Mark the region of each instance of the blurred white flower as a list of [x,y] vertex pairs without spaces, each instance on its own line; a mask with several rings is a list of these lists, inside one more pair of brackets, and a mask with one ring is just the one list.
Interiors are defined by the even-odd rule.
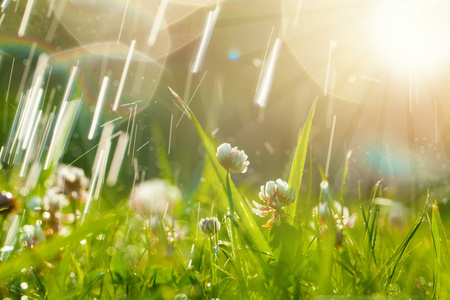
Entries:
[[207,235],[211,235],[217,233],[220,229],[220,224],[219,220],[215,217],[208,217],[204,219],[203,218],[200,220],[199,225],[200,229]]
[[71,166],[63,165],[59,165],[57,173],[57,185],[61,190],[65,194],[69,195],[72,199],[83,200],[85,197],[86,189],[88,188],[89,182],[82,169]]
[[163,216],[166,211],[170,214],[175,203],[181,199],[181,191],[176,187],[164,180],[160,179],[154,179],[142,182],[135,187],[131,201],[131,208],[138,214],[149,216],[151,215],[156,216]]
[[[357,213],[350,215],[348,207],[343,206],[337,201],[333,201],[334,207],[336,210],[333,214],[332,212],[333,219],[336,225],[342,225],[347,228],[351,228],[354,227],[355,222],[357,218]],[[329,206],[328,202],[323,202],[313,208],[313,218],[318,217],[319,223],[326,226]],[[341,221],[342,218],[342,223]]]
[[69,201],[62,191],[59,187],[55,187],[48,189],[45,194],[43,199],[44,209],[48,211],[56,211],[68,206],[69,202]]
[[286,218],[288,215],[284,213],[283,207],[289,205],[294,201],[295,197],[295,189],[289,187],[288,183],[280,179],[277,179],[276,182],[272,181],[268,181],[265,186],[261,186],[259,197],[267,205],[261,205],[253,200],[253,203],[256,208],[253,209],[254,212],[261,217],[265,217],[273,213],[272,217],[263,227],[271,227],[277,222],[279,217]]
[[233,149],[229,143],[222,143],[217,149],[216,155],[218,160],[223,167],[231,172],[236,173],[245,173],[247,170],[249,164],[248,157],[243,150],[239,150],[237,147],[233,147]]
[[41,227],[40,227],[39,223],[34,224],[36,225],[24,225],[22,229],[22,233],[20,236],[21,245],[31,248],[36,244],[45,240],[47,240],[46,239]]

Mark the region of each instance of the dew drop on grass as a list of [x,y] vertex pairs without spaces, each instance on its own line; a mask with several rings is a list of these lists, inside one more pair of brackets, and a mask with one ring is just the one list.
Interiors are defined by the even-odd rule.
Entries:
[[84,240],[80,241],[81,246],[82,245],[86,245],[86,241],[87,243],[86,239],[82,239]]
[[27,282],[22,282],[20,285],[21,289],[24,290],[28,289],[28,285]]
[[323,190],[327,189],[329,185],[328,181],[325,180],[320,183],[320,188]]
[[116,248],[114,247],[110,247],[107,249],[107,253],[109,256],[113,256],[116,252]]

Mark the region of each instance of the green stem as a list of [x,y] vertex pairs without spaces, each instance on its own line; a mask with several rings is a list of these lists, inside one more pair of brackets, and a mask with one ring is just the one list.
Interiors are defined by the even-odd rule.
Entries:
[[216,278],[216,258],[214,250],[214,246],[213,237],[210,236],[209,238],[210,242],[210,247],[211,267],[211,284],[212,284],[211,288],[212,298],[217,298],[218,296],[218,284]]
[[231,190],[230,183],[230,171],[227,171],[226,180],[226,186],[229,203],[230,211],[230,215],[232,219],[233,221],[234,219],[234,207],[233,203]]

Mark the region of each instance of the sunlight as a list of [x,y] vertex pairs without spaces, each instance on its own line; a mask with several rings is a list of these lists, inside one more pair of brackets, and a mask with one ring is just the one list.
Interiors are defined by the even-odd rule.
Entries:
[[374,41],[376,48],[381,50],[379,54],[383,56],[391,62],[398,66],[412,68],[423,71],[437,69],[448,57],[449,46],[446,29],[450,26],[450,21],[445,16],[445,12],[448,11],[449,5],[446,1],[438,0],[430,1],[418,0],[406,1],[402,0],[400,1],[382,1],[378,7],[375,14],[373,27]]

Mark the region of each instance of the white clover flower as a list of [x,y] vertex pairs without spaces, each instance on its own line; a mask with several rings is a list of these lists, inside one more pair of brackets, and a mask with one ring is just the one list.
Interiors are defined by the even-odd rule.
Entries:
[[233,149],[229,143],[222,143],[217,149],[216,155],[218,160],[223,167],[231,172],[236,173],[245,173],[247,170],[249,164],[248,157],[243,150],[239,150],[237,147],[233,147]]
[[278,221],[279,217],[284,218],[288,216],[288,215],[284,213],[283,207],[287,206],[293,202],[295,198],[295,189],[289,187],[288,183],[280,179],[277,179],[276,182],[272,181],[268,181],[265,186],[261,186],[259,197],[267,205],[261,205],[253,200],[254,207],[253,211],[261,217],[265,217],[273,213],[272,217],[263,227],[271,227]]
[[217,233],[220,229],[220,224],[219,220],[215,217],[208,217],[204,219],[203,218],[200,220],[199,225],[200,229],[207,235],[211,235]]
[[84,197],[89,184],[89,181],[85,175],[84,171],[82,169],[71,166],[64,165],[60,165],[57,172],[57,186],[61,189],[63,193],[69,195],[72,199],[82,200]]
[[43,199],[44,209],[50,211],[56,211],[68,206],[69,202],[69,201],[62,191],[59,187],[55,187],[48,189],[45,194]]
[[149,216],[163,216],[166,211],[170,214],[175,203],[181,199],[181,192],[177,187],[170,185],[167,181],[160,179],[153,179],[151,180],[142,182],[135,187],[131,201],[131,208],[138,214]]
[[[357,218],[357,213],[350,215],[348,207],[342,206],[339,202],[335,201],[333,203],[337,212],[333,213],[333,217],[335,224],[342,225],[347,228],[351,228],[354,227],[355,222]],[[318,216],[319,223],[326,226],[327,221],[327,217],[329,206],[327,202],[323,202],[313,208],[313,217]],[[342,218],[342,223],[341,221]]]

